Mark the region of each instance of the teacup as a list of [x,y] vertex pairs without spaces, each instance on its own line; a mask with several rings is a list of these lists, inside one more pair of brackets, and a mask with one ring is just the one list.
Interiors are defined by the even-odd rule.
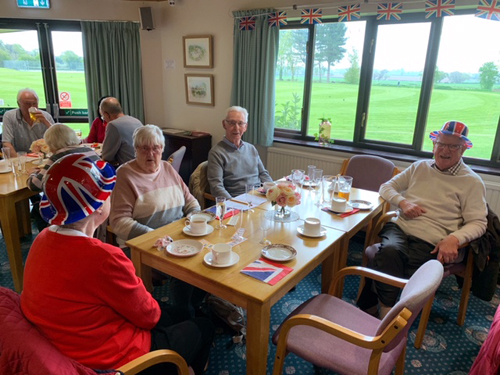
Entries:
[[207,219],[204,215],[195,214],[185,221],[185,225],[189,227],[190,231],[194,234],[205,234],[207,231]]
[[229,263],[231,259],[232,249],[231,245],[226,243],[224,243],[214,244],[211,250],[212,254],[212,263],[215,265],[223,265]]
[[5,160],[1,160],[0,163],[0,173],[5,173],[9,171],[10,171],[11,168],[10,163],[9,163]]
[[263,185],[263,191],[267,193],[268,190],[275,185],[274,182],[264,182]]
[[347,202],[345,198],[333,198],[331,202],[331,210],[337,212],[345,212],[347,207]]
[[319,219],[310,217],[311,218],[306,218],[304,224],[304,234],[309,235],[319,235],[321,232],[321,222]]

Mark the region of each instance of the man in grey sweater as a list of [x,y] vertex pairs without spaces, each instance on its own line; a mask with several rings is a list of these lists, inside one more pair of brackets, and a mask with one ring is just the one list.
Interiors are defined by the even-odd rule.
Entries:
[[226,133],[225,138],[213,147],[210,151],[208,156],[207,177],[210,187],[211,194],[216,197],[220,196],[230,198],[245,193],[245,184],[258,184],[272,180],[268,172],[265,168],[261,160],[257,150],[253,145],[243,141],[242,137],[248,126],[248,113],[246,109],[238,106],[234,106],[227,109],[227,114],[222,123]]
[[[379,194],[393,205],[399,207],[400,215],[393,221],[386,224],[380,231],[381,245],[370,266],[374,269],[397,277],[408,278],[424,263],[428,260],[436,258],[443,263],[459,262],[463,259],[463,251],[459,251],[460,246],[477,238],[484,234],[487,226],[487,211],[484,184],[480,177],[464,164],[462,156],[466,149],[472,148],[472,144],[468,138],[468,128],[464,123],[457,121],[448,121],[441,130],[430,133],[433,144],[434,160],[417,161],[402,172],[380,187]],[[376,281],[374,289],[368,282],[357,304],[365,310],[373,309],[377,301],[371,292],[376,291],[380,308],[380,316],[384,316],[396,302],[399,294],[399,289]]]
[[105,137],[102,148],[102,159],[110,163],[115,166],[121,165],[135,158],[135,152],[132,137],[135,130],[143,125],[138,119],[124,114],[120,102],[115,97],[108,97],[101,102],[100,107],[100,112],[107,123]]

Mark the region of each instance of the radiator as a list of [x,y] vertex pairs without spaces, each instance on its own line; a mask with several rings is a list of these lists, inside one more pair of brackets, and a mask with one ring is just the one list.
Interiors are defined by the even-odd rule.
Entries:
[[[291,169],[298,168],[306,170],[308,165],[314,165],[318,168],[323,169],[323,174],[337,174],[340,170],[345,157],[341,156],[317,154],[313,152],[307,152],[299,150],[289,149],[274,147],[267,148],[267,168],[271,176],[276,179],[291,173]],[[500,177],[488,175],[480,175],[483,179],[486,189],[486,199],[491,209],[496,213],[500,213]],[[396,167],[403,169],[408,165],[401,165],[395,160]]]

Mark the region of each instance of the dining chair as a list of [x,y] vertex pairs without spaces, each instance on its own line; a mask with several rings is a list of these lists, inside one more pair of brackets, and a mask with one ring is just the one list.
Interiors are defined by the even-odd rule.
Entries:
[[181,164],[184,157],[186,151],[186,147],[185,146],[181,146],[181,147],[170,155],[167,159],[167,160],[178,173],[179,173]]
[[[400,172],[393,162],[382,157],[371,155],[355,155],[350,158],[344,160],[339,174],[353,177],[352,187],[378,192],[381,185],[389,180]],[[374,219],[373,221],[372,219],[364,229],[366,233],[365,248],[370,244],[369,239],[373,234]],[[387,201],[382,212],[383,213],[389,210],[390,205]],[[365,265],[366,261],[362,264]]]
[[207,167],[208,161],[204,161],[198,165],[191,175],[189,181],[189,190],[198,201],[202,209],[207,208],[210,202],[215,202],[215,197],[211,194],[207,177]]
[[[474,263],[472,249],[467,243],[460,247],[467,252],[463,261],[458,263],[450,263],[444,264],[443,281],[447,276],[455,275],[463,278],[463,282],[460,301],[458,310],[457,323],[459,326],[463,326],[465,319],[470,293],[471,288]],[[426,306],[423,308],[414,344],[415,349],[420,349],[424,339],[426,329],[432,308],[434,297],[432,296]],[[372,244],[366,248],[364,253],[368,262],[374,258],[379,249],[378,236],[370,239]],[[373,232],[378,234],[384,225],[391,219],[399,214],[395,211],[389,211],[381,217],[375,226]],[[364,278],[361,278],[358,297],[364,285]]]
[[[443,273],[443,266],[436,260],[429,260],[408,280],[400,279],[362,267],[346,267],[335,275],[327,294],[320,294],[303,303],[290,314],[274,334],[272,340],[277,346],[273,375],[282,374],[285,357],[290,352],[321,368],[325,368],[340,374],[391,374],[394,367],[396,367],[396,375],[403,374],[408,330],[420,311],[439,286]],[[380,320],[366,313],[355,306],[333,295],[338,281],[347,275],[360,275],[403,288],[400,299],[384,318]]]
[[[54,374],[77,375],[96,375],[95,371],[64,355],[24,316],[20,306],[20,295],[9,289],[0,286],[0,373],[4,375],[24,374],[29,375],[47,375]],[[156,364],[166,362],[173,363],[177,368],[178,375],[185,375],[194,374],[180,355],[173,350],[157,350],[139,357],[115,370],[108,372],[114,375],[120,374],[133,375]]]

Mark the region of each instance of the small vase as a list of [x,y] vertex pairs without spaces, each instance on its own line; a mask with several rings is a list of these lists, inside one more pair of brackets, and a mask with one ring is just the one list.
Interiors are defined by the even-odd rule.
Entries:
[[291,211],[286,208],[288,207],[284,206],[282,207],[277,205],[276,204],[275,218],[279,220],[282,220],[290,217],[291,215]]

